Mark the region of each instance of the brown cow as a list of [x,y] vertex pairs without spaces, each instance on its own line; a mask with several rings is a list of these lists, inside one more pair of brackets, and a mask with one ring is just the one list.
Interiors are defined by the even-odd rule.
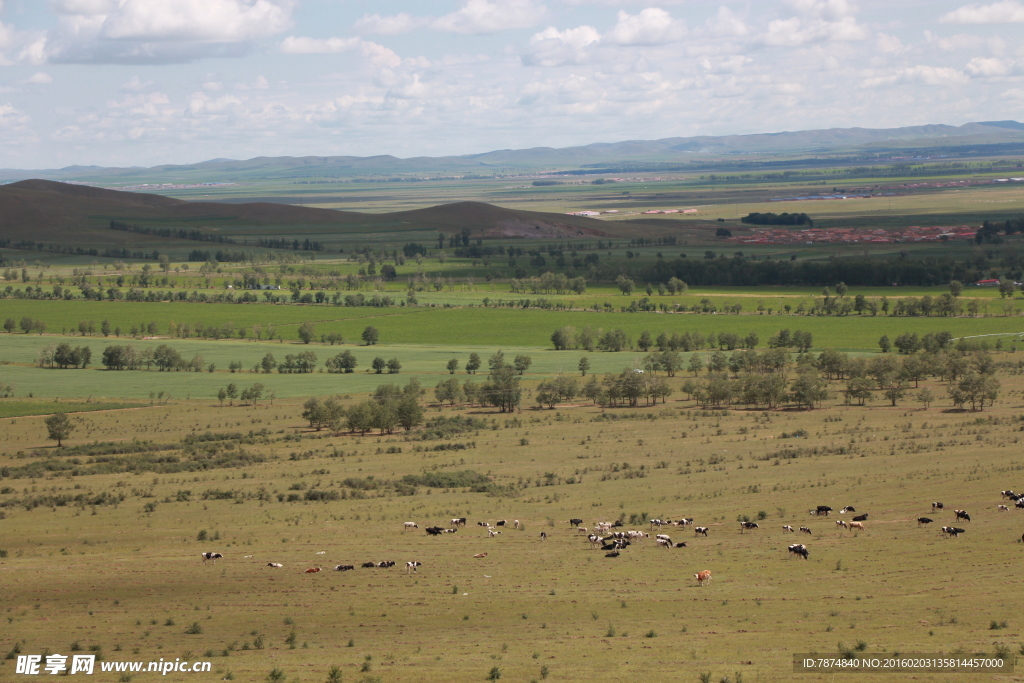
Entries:
[[710,570],[704,570],[694,575],[699,585],[703,586],[710,582],[712,573]]

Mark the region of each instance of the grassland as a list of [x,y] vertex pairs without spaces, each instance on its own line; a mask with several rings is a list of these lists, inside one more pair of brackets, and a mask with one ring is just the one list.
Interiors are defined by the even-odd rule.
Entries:
[[[980,414],[945,412],[939,401],[932,409],[832,407],[814,412],[700,411],[681,399],[651,408],[606,411],[584,405],[512,415],[471,411],[488,426],[438,442],[403,437],[357,437],[310,432],[298,418],[300,399],[241,409],[191,402],[81,416],[71,445],[145,438],[164,445],[204,431],[223,434],[190,449],[179,444],[180,462],[142,459],[131,473],[87,474],[104,461],[80,455],[79,476],[52,472],[18,479],[16,469],[60,454],[46,445],[40,417],[7,418],[0,433],[3,520],[4,646],[27,653],[97,648],[107,660],[209,659],[218,677],[258,682],[279,668],[288,680],[324,681],[331,666],[341,666],[345,681],[484,681],[494,666],[509,680],[565,680],[678,680],[785,681],[793,680],[792,652],[839,655],[841,649],[863,647],[866,653],[922,652],[1001,653],[1011,662],[1021,644],[1014,571],[1020,561],[1020,512],[996,512],[1000,490],[1013,485],[1021,470],[1018,428],[1023,386],[1019,378],[1006,382],[1002,402]],[[610,560],[570,529],[566,519],[625,520],[628,528],[648,529],[640,517],[691,517],[712,530],[706,540],[683,528],[666,531],[688,547],[664,550],[645,540]],[[503,493],[474,493],[463,487],[417,488],[415,495],[402,495],[385,483],[416,473],[485,472]],[[837,531],[831,519],[807,517],[808,507],[854,505],[870,515],[864,532]],[[414,576],[397,567],[304,575],[304,568],[385,560],[424,562]],[[952,523],[953,506],[972,512],[967,535],[943,539],[936,526]],[[474,521],[519,518],[525,528],[488,539]],[[467,516],[471,525],[456,534],[429,539],[421,528]],[[174,471],[213,452],[238,466]],[[735,518],[763,513],[760,530],[738,534]],[[786,543],[806,542],[811,560],[786,557]],[[304,499],[310,489],[348,496],[327,503]],[[781,531],[782,524],[810,526],[814,535],[794,538]],[[706,568],[715,574],[710,586],[698,588],[691,575]],[[924,675],[922,680],[979,681],[977,675]],[[216,566],[200,564],[201,550],[226,554]],[[431,451],[439,443],[464,443],[465,450]],[[930,515],[932,500],[946,501],[946,512]],[[914,523],[922,513],[937,518],[929,528]],[[866,681],[892,681],[893,675],[859,675]],[[406,520],[419,521],[420,531],[403,533]],[[801,674],[800,680],[831,681],[831,676]],[[381,489],[355,488],[372,476]],[[11,676],[13,661],[3,661],[0,675]],[[83,494],[80,503],[46,503]],[[1021,680],[1018,673],[985,680]]]

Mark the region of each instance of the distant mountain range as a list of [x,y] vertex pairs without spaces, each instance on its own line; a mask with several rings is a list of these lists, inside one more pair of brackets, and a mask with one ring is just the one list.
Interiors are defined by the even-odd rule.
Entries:
[[0,182],[36,178],[124,183],[139,180],[173,182],[225,181],[254,178],[349,178],[412,174],[477,174],[490,176],[497,172],[564,170],[639,163],[682,164],[719,159],[724,155],[756,155],[755,159],[768,156],[843,155],[869,157],[893,153],[957,156],[958,152],[993,153],[1024,153],[1024,124],[1013,120],[966,123],[960,126],[928,125],[885,129],[843,128],[745,135],[676,137],[653,140],[634,140],[561,148],[540,147],[515,150],[508,149],[461,156],[399,158],[388,155],[365,157],[344,156],[322,157],[258,157],[246,160],[214,159],[194,164],[120,168],[81,166],[40,170],[0,169]]

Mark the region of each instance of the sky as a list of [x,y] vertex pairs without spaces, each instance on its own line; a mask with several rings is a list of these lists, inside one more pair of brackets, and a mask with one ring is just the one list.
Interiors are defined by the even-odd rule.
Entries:
[[140,166],[262,156],[437,156],[543,146],[554,147],[679,136],[744,134],[840,127],[882,127],[1024,118],[1024,0],[969,3],[953,0],[375,0],[0,0],[0,167],[35,169],[73,165]]

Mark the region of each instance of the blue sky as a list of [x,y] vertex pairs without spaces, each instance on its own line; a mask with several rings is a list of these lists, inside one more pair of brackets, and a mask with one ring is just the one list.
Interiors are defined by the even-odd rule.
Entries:
[[706,0],[377,0],[0,0],[0,168],[50,168],[74,164],[141,165],[280,155],[446,155],[538,146],[565,146],[595,142],[838,127],[888,127],[1024,117],[1024,0],[968,3],[956,0],[760,0],[711,2]]

